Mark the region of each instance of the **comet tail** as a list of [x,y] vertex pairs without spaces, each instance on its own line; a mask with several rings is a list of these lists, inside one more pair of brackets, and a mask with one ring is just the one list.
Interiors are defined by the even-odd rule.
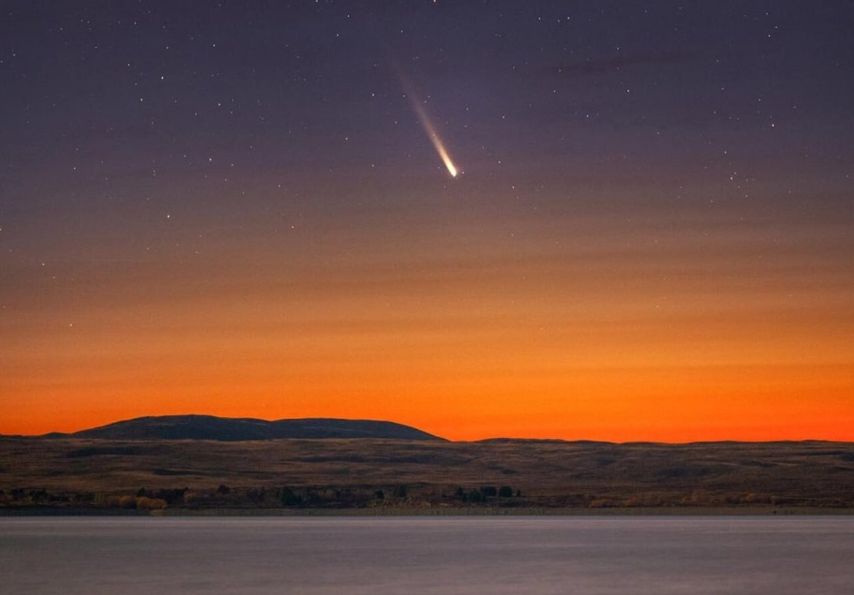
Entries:
[[412,104],[420,122],[445,166],[452,177],[457,177],[458,173],[458,169],[454,164],[437,133],[426,111],[417,99],[413,93],[409,92]]

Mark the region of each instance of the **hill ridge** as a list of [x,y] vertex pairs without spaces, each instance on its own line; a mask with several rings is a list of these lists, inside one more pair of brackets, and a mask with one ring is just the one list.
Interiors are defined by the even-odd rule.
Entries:
[[42,436],[48,438],[84,438],[126,440],[196,440],[243,441],[297,438],[302,439],[326,439],[359,438],[445,441],[445,439],[404,424],[381,420],[329,418],[318,417],[269,420],[248,417],[232,418],[201,414],[185,414],[183,415],[145,416],[115,422],[70,433],[52,433]]

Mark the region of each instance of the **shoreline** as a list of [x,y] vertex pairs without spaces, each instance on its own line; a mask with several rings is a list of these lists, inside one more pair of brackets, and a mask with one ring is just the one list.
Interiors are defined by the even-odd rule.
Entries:
[[0,517],[112,517],[116,518],[213,517],[383,517],[555,517],[679,517],[690,516],[694,517],[773,516],[783,517],[794,516],[854,516],[854,508],[790,507],[750,506],[746,507],[653,507],[619,508],[501,508],[494,507],[468,508],[377,507],[373,508],[329,509],[250,509],[228,508],[194,509],[172,509],[149,511],[112,510],[81,508],[44,507],[0,508]]

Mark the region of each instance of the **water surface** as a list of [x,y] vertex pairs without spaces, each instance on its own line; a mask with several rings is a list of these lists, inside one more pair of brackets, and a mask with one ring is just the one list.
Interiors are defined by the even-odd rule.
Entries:
[[628,594],[841,594],[854,592],[854,517],[747,518],[723,517],[391,518],[274,518],[0,518],[0,576],[4,592],[42,594],[120,593],[130,595],[160,593],[205,594],[402,594]]

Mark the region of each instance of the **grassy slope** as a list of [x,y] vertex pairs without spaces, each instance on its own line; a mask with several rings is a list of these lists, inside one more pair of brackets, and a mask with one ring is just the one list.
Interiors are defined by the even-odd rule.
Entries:
[[388,490],[402,484],[409,486],[409,500],[439,503],[458,486],[510,485],[524,495],[518,504],[535,506],[664,505],[682,504],[709,505],[775,501],[783,504],[854,507],[854,443],[801,442],[789,443],[705,443],[684,445],[533,442],[441,443],[373,440],[280,440],[234,443],[203,441],[138,442],[76,439],[24,439],[0,438],[0,490],[44,488],[50,491],[129,493],[139,489],[184,488],[211,490],[222,484],[239,488],[322,487]]

